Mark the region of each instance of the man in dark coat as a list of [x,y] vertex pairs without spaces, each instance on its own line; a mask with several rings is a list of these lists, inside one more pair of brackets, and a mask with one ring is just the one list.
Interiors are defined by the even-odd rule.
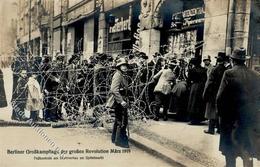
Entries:
[[205,107],[205,103],[202,98],[204,88],[206,80],[207,80],[207,69],[201,67],[201,59],[198,57],[194,57],[196,58],[192,58],[190,63],[191,63],[193,67],[190,69],[189,69],[187,82],[188,82],[189,85],[191,85],[189,100],[188,107],[190,125],[199,125],[204,119]]
[[[141,71],[140,81],[144,84],[148,84],[145,87],[145,91],[143,95],[143,99],[146,104],[146,114],[150,115],[154,115],[149,112],[154,109],[152,108],[151,104],[156,101],[155,100],[154,89],[158,81],[159,80],[154,80],[152,79],[154,75],[156,75],[162,68],[162,63],[160,63],[164,60],[161,58],[159,53],[155,53],[153,56],[153,58],[149,63],[145,63]],[[140,54],[140,58],[146,61],[147,61],[148,57],[145,53],[141,52]],[[152,81],[154,82],[151,82]]]
[[209,123],[208,130],[206,130],[203,132],[210,134],[214,134],[215,132],[215,126],[218,126],[218,122],[219,120],[217,115],[216,98],[217,92],[222,79],[224,73],[226,69],[226,68],[224,65],[225,59],[226,61],[226,57],[225,53],[221,52],[218,53],[217,62],[217,66],[212,68],[209,74],[205,87],[203,94],[204,101],[208,104],[206,104],[206,108],[205,119],[206,117],[209,121]]
[[76,92],[77,86],[77,79],[78,73],[76,72],[80,70],[78,66],[78,65],[80,58],[78,55],[74,55],[70,58],[69,63],[67,69],[67,85],[69,89],[67,102],[66,107],[66,112],[69,119],[76,119],[79,113],[78,112],[78,108],[77,108],[79,101],[79,97]]
[[27,73],[25,69],[22,69],[20,72],[19,78],[17,84],[17,86],[15,90],[16,97],[13,99],[15,103],[13,105],[13,110],[12,119],[15,120],[21,121],[25,121],[28,119],[25,116],[25,111],[26,103],[28,96],[28,92],[26,84],[27,84],[28,80],[28,78]]
[[17,97],[19,94],[16,89],[18,88],[18,82],[20,75],[20,71],[21,73],[22,69],[26,69],[27,64],[26,61],[26,57],[22,54],[16,57],[11,66],[11,68],[13,72],[13,85],[12,94],[12,98],[11,100],[13,109],[11,118],[12,120],[16,120],[18,119],[18,115],[17,115],[15,110],[17,105],[16,101]]
[[46,57],[41,68],[41,70],[43,73],[43,81],[44,99],[45,104],[44,113],[44,120],[47,121],[57,122],[57,108],[56,93],[59,83],[58,79],[57,79],[54,74],[53,68],[50,61],[50,57]]
[[67,91],[67,87],[66,68],[64,61],[65,56],[61,54],[58,54],[56,58],[57,62],[54,64],[53,71],[52,75],[58,79],[58,84],[56,92],[57,110],[56,114],[58,115],[56,116],[58,120],[62,120],[64,119],[62,113],[62,104],[66,101],[67,97],[66,95]]
[[260,117],[260,78],[259,74],[249,69],[245,66],[246,54],[246,50],[243,48],[235,49],[231,56],[233,67],[232,69],[225,71],[224,75],[219,88],[217,96],[217,106],[220,118],[221,135],[220,136],[220,144],[219,148],[222,153],[226,158],[226,167],[236,167],[236,157],[239,156],[243,159],[244,166],[249,167],[253,167],[253,162],[251,157],[260,158],[259,147]]

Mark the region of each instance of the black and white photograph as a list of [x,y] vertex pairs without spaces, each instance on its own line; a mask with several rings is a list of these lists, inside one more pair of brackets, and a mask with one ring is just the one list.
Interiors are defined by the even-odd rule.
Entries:
[[0,0],[0,167],[176,167],[260,167],[260,0]]

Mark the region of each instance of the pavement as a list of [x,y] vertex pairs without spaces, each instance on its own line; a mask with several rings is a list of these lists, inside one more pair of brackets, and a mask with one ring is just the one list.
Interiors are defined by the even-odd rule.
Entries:
[[[211,167],[225,167],[225,159],[219,150],[219,134],[211,135],[203,133],[203,130],[207,129],[207,125],[195,126],[188,125],[187,123],[181,122],[176,122],[172,120],[167,121],[150,121],[144,125],[137,128],[133,130],[130,140],[134,143],[141,148],[154,155],[172,164],[189,167],[198,167],[202,166]],[[243,167],[241,158],[237,158],[237,167]],[[254,167],[260,167],[260,161],[254,160]]]
[[[46,127],[41,129],[42,134],[37,133],[36,129],[25,127],[0,127],[0,167],[29,167],[33,166],[42,167],[72,167],[70,166],[77,167],[120,167],[118,166],[127,167],[176,167],[156,157],[155,157],[130,144],[131,150],[118,147],[111,143],[110,137],[110,133],[105,133],[101,130],[89,127],[79,128],[54,128]],[[63,154],[63,158],[58,154],[32,152],[35,150],[44,152],[43,151],[55,150],[58,146],[60,150],[69,151],[65,154]],[[87,152],[84,150],[108,150],[108,153],[94,152]],[[24,151],[24,154],[16,153],[11,153],[15,151],[18,152]],[[48,137],[43,137],[43,133]],[[50,143],[54,143],[54,147]]]

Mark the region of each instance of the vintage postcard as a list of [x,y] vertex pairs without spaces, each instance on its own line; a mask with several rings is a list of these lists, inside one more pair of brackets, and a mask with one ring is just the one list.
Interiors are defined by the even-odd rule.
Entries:
[[141,167],[260,167],[260,0],[0,0],[0,167]]

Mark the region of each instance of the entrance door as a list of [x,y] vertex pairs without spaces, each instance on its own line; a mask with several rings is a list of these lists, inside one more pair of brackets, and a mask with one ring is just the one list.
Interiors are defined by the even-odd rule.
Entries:
[[76,53],[83,52],[84,38],[84,22],[82,21],[78,21],[80,22],[76,22],[74,28],[75,26],[75,38],[74,49],[74,53]]

